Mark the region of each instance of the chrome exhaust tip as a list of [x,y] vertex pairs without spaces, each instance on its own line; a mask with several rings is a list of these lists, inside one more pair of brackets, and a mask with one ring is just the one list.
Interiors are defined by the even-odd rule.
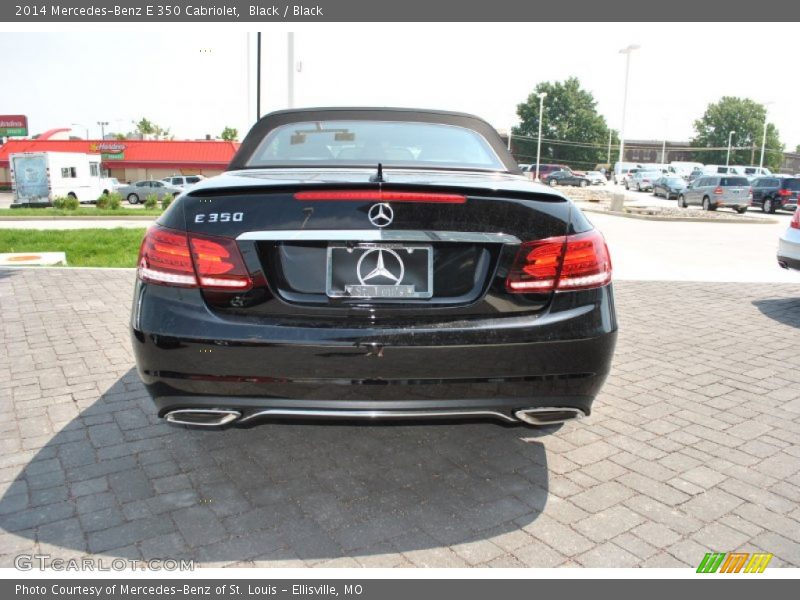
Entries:
[[239,419],[241,415],[240,411],[221,409],[180,409],[171,411],[164,416],[168,423],[204,427],[215,427],[227,425]]
[[542,408],[533,408],[523,409],[515,411],[514,416],[519,420],[525,423],[538,426],[556,424],[578,419],[585,417],[587,415],[581,410],[576,408],[566,407],[544,407]]

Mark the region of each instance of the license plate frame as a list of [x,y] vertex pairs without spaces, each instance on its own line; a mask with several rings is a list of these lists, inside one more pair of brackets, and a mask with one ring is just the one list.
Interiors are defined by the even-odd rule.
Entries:
[[[428,299],[433,296],[433,249],[432,244],[370,243],[329,244],[327,248],[326,261],[326,295],[331,298],[348,298],[366,300],[389,300]],[[357,258],[355,269],[348,278],[342,276],[340,268],[334,273],[334,256],[342,252],[347,253],[350,264]],[[417,268],[424,264],[425,273],[409,273],[404,256]],[[375,258],[375,265],[365,264],[368,255],[377,253],[383,258]],[[387,275],[379,274],[373,275],[382,265]],[[386,283],[392,278],[398,278],[394,284]],[[425,253],[422,257],[412,255],[419,252]],[[373,279],[379,283],[368,283]],[[378,265],[378,260],[384,261]]]

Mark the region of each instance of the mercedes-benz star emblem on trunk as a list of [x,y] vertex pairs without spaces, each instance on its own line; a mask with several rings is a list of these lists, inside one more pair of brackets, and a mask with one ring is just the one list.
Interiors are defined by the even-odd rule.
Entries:
[[393,210],[389,204],[383,203],[378,203],[371,206],[368,213],[368,217],[371,223],[376,226],[382,228],[387,226],[393,222]]
[[[366,285],[368,281],[381,277],[392,281],[395,286],[399,285],[403,279],[405,271],[405,267],[403,262],[398,253],[393,250],[386,248],[374,248],[362,254],[356,266],[358,279],[361,285]],[[365,274],[364,273],[369,267],[371,263],[364,264],[365,259],[377,252],[377,259],[374,268]],[[389,258],[389,264],[391,268],[387,267],[386,261],[384,257],[384,252]]]

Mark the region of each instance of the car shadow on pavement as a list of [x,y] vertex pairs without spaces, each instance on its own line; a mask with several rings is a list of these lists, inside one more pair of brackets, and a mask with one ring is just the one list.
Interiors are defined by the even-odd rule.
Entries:
[[[21,469],[0,500],[0,527],[15,536],[4,535],[3,566],[11,566],[14,554],[28,548],[60,558],[94,555],[135,559],[191,558],[202,564],[272,563],[277,564],[313,564],[346,557],[363,557],[359,564],[409,564],[401,553],[412,553],[414,564],[466,565],[487,560],[485,556],[470,556],[471,543],[516,532],[538,518],[548,498],[548,467],[544,445],[535,438],[552,432],[482,423],[393,424],[389,425],[276,423],[247,429],[207,431],[171,427],[158,419],[133,368],[95,401],[63,426]],[[456,545],[456,552],[441,550]]]
[[776,298],[757,300],[752,302],[764,315],[783,324],[791,326],[795,328],[800,328],[800,296],[793,298]]
[[19,273],[19,269],[15,268],[8,268],[0,267],[0,280],[4,279],[9,278]]

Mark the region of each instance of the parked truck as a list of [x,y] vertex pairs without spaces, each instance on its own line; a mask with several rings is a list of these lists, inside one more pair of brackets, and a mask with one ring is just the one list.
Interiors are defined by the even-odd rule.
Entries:
[[94,203],[100,195],[114,191],[108,183],[108,179],[102,177],[101,166],[101,156],[97,154],[58,152],[26,152],[10,154],[9,161],[12,190],[15,196],[15,201],[12,207],[23,206],[50,206],[55,197],[74,197],[82,203]]

